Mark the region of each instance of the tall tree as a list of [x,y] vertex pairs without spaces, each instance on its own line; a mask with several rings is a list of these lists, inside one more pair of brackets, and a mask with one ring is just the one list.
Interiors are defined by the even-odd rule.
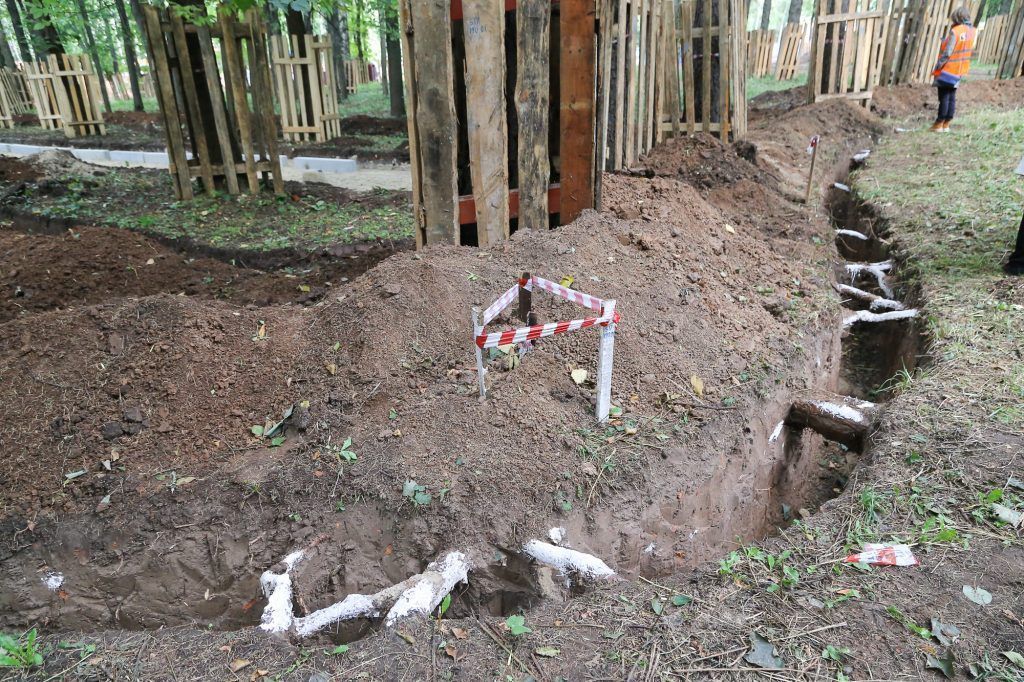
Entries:
[[22,61],[32,61],[34,58],[24,26],[22,19],[22,14],[18,7],[17,0],[5,0],[5,2],[12,24],[21,58]]
[[121,26],[121,32],[126,63],[133,100],[133,110],[138,112],[145,111],[141,92],[139,67],[131,23],[128,18],[124,0],[115,0],[115,6]]
[[84,26],[87,45],[94,67],[101,84],[100,90],[103,103],[104,109],[108,114],[112,111],[107,90],[104,84],[105,75],[105,71],[100,60],[88,14],[86,9],[85,0],[76,0],[79,13]]
[[799,23],[801,19],[803,7],[803,0],[790,0],[790,4],[787,19],[788,23]]
[[[304,36],[308,29],[307,19],[302,12],[296,10],[290,5],[286,12],[286,26],[288,36],[297,36],[298,53],[296,57],[305,58],[307,54]],[[303,124],[311,127],[314,123],[312,119],[313,111],[312,91],[310,79],[317,76],[311,76],[309,68],[305,66],[300,66],[298,71],[302,87],[301,88],[304,101],[304,107],[306,118]]]
[[347,60],[347,39],[343,37],[342,27],[345,20],[344,15],[336,4],[329,13],[325,13],[324,17],[328,33],[331,38],[333,48],[332,55],[336,76],[337,97],[342,100],[348,98],[348,82],[345,64]]
[[760,25],[761,30],[768,30],[770,25],[771,18],[772,4],[773,4],[772,0],[764,0],[764,2]]
[[12,52],[7,38],[4,32],[2,24],[0,24],[0,66],[11,69],[15,68],[16,65],[16,61]]
[[378,8],[378,27],[379,47],[381,59],[381,85],[384,96],[390,96],[389,85],[388,56],[386,38],[386,21],[385,14],[387,10],[387,0],[383,0],[381,4]]
[[402,65],[402,56],[400,38],[400,30],[397,7],[390,3],[384,14],[384,25],[381,30],[386,42],[388,76],[390,105],[390,113],[392,117],[404,117],[406,112]]

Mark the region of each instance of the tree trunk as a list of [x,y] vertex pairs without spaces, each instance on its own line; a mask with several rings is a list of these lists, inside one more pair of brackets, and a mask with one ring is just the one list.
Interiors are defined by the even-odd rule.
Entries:
[[[307,29],[306,21],[302,13],[290,8],[286,11],[286,25],[288,36],[297,36],[298,50],[297,57],[305,58],[307,54],[304,37]],[[313,104],[310,80],[311,76],[309,68],[303,65],[298,71],[300,76],[305,106],[306,118],[302,125],[310,126],[314,125],[313,114]]]
[[6,4],[11,20],[20,54],[21,61],[28,62],[33,61],[34,57],[22,22],[22,18],[16,0],[6,0]]
[[381,70],[381,85],[384,96],[390,97],[389,82],[389,73],[388,66],[389,56],[387,50],[387,25],[385,16],[387,12],[386,8],[382,6],[378,9],[379,39],[380,44],[379,46],[381,58],[380,62]]
[[400,30],[397,13],[393,8],[388,8],[386,15],[386,46],[388,62],[388,79],[390,94],[390,113],[392,117],[400,118],[405,116],[406,112],[402,65],[402,56],[399,32]]
[[131,25],[128,18],[124,0],[115,0],[115,4],[122,30],[123,45],[133,101],[133,110],[140,112],[144,110],[144,106],[141,92],[139,66],[133,38]]
[[112,26],[110,16],[104,18],[103,26],[104,28],[104,40],[111,57],[112,69],[112,73],[117,74],[121,72],[119,57],[115,40],[114,39],[115,32]]
[[14,69],[16,65],[16,61],[10,47],[10,45],[5,34],[4,34],[2,25],[0,25],[0,62],[2,62],[1,66],[10,69]]
[[84,0],[77,0],[77,5],[79,13],[84,25],[87,45],[96,73],[100,81],[100,90],[105,112],[109,114],[112,111],[105,83],[105,73],[100,60],[90,22],[88,17]]
[[772,6],[772,0],[764,0],[764,5],[763,7],[760,25],[761,30],[768,30],[770,25]]
[[327,29],[332,41],[332,57],[336,75],[337,98],[342,101],[348,97],[347,83],[347,73],[345,67],[345,54],[343,50],[343,38],[341,28],[343,15],[336,6],[330,15],[324,15]]
[[803,6],[803,0],[791,0],[788,15],[788,23],[799,23],[801,19]]
[[268,26],[268,32],[272,35],[280,35],[281,31],[279,14],[277,9],[272,4],[270,0],[266,0],[264,7],[265,20]]

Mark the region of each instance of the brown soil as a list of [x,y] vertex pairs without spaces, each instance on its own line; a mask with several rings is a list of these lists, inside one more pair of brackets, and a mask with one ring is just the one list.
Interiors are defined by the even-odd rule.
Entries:
[[375,135],[407,135],[408,125],[405,118],[386,118],[363,115],[357,115],[340,119],[341,130],[348,134]]
[[[796,624],[812,606],[788,602],[751,620],[744,586],[711,578],[714,569],[678,574],[819,505],[841,489],[854,459],[807,434],[774,446],[769,436],[795,396],[837,387],[841,366],[839,306],[831,287],[832,229],[824,215],[786,200],[802,190],[807,138],[822,133],[830,150],[821,177],[880,132],[882,124],[854,104],[833,102],[793,110],[752,132],[743,154],[707,139],[674,143],[651,154],[655,177],[605,176],[605,208],[554,232],[517,232],[509,242],[487,250],[445,247],[393,256],[309,307],[275,304],[240,307],[230,301],[165,293],[27,314],[0,324],[0,402],[8,407],[0,434],[0,522],[7,529],[0,552],[0,625],[11,628],[37,624],[51,631],[183,626],[129,641],[119,632],[99,636],[117,673],[151,678],[209,674],[237,656],[280,671],[295,652],[247,631],[210,635],[202,627],[230,629],[255,623],[264,603],[255,580],[261,570],[321,532],[327,536],[318,584],[301,586],[301,611],[402,580],[449,547],[467,550],[475,564],[468,587],[457,592],[449,617],[463,619],[468,639],[433,620],[375,634],[357,645],[357,662],[313,651],[311,665],[346,680],[356,671],[391,679],[399,668],[474,679],[501,677],[510,651],[498,651],[472,615],[503,615],[531,605],[532,640],[511,652],[546,676],[627,679],[641,664],[621,657],[626,642],[647,657],[743,655],[731,640],[761,625]],[[477,395],[468,311],[488,304],[525,270],[555,279],[570,275],[582,291],[617,300],[622,319],[616,342],[613,400],[624,412],[605,429],[593,424],[593,387],[573,383],[571,369],[595,370],[596,335],[586,332],[543,340],[510,372],[491,361],[487,401]],[[595,552],[626,576],[669,577],[706,606],[696,630],[681,611],[654,617],[649,582],[620,582],[567,603],[543,602],[536,576],[516,551],[525,539],[545,537],[552,525],[566,527],[576,549]],[[893,650],[879,610],[858,603],[842,617],[883,634],[866,646]],[[580,310],[542,295],[533,296],[542,321],[574,318]],[[799,535],[849,524],[826,503],[823,514],[787,531]],[[277,446],[251,432],[296,406]],[[416,508],[400,492],[413,479],[434,495],[430,504]],[[64,573],[66,585],[53,594],[39,580],[48,570]],[[828,637],[807,646],[805,660],[811,673]],[[363,622],[330,636],[348,642],[370,628]],[[542,661],[530,652],[544,643],[563,653]],[[801,580],[827,582],[833,572],[821,565]],[[343,460],[336,446],[349,437],[358,459]],[[131,641],[155,647],[149,659]],[[718,632],[706,649],[703,632]]]
[[390,150],[380,150],[369,147],[366,139],[347,135],[343,135],[324,142],[288,146],[282,147],[289,157],[304,156],[339,158],[356,158],[360,160],[366,160],[386,162],[408,162],[410,158],[408,141],[403,141]]
[[[935,87],[925,84],[913,84],[876,89],[871,108],[880,115],[889,118],[904,120],[909,119],[933,119],[937,105],[937,99]],[[957,96],[957,108],[964,111],[974,108],[993,108],[1002,109],[1018,107],[1024,100],[1024,79],[998,80],[981,80],[968,77],[962,84]]]

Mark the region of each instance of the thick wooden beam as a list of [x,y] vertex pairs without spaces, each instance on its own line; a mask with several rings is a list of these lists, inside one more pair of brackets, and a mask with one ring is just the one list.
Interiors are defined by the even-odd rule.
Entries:
[[[459,224],[473,224],[476,220],[476,211],[475,200],[473,195],[459,196]],[[548,187],[546,203],[550,214],[556,214],[560,212],[560,206],[561,192],[559,184],[553,184]],[[510,190],[508,200],[509,218],[517,218],[520,214],[520,190]]]
[[560,66],[560,145],[562,201],[561,222],[566,225],[576,219],[582,210],[594,207],[594,133],[595,39],[596,9],[595,0],[560,0],[560,33],[561,43]]
[[518,182],[522,197],[520,226],[531,229],[545,229],[549,227],[548,185],[550,181],[549,119],[550,99],[550,30],[551,12],[548,0],[521,0],[517,13],[517,79],[515,97],[518,119]]

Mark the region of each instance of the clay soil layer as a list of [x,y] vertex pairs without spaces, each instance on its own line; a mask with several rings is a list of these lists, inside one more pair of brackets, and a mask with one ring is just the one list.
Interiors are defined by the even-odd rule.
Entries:
[[[324,269],[255,271],[224,260],[195,259],[118,229],[77,226],[57,236],[13,222],[0,232],[3,294],[0,323],[0,449],[0,628],[14,633],[38,627],[50,649],[40,677],[179,679],[280,676],[305,680],[318,669],[337,679],[429,678],[657,679],[656,673],[739,676],[761,664],[741,660],[759,634],[786,654],[778,674],[788,679],[920,676],[925,665],[905,624],[979,620],[971,610],[942,611],[945,600],[911,585],[926,574],[842,567],[849,543],[892,537],[878,522],[896,496],[916,495],[917,467],[881,472],[809,432],[778,440],[777,433],[793,399],[844,387],[842,307],[834,290],[835,228],[823,203],[801,205],[809,136],[823,135],[818,187],[829,186],[859,149],[873,148],[890,125],[855,104],[835,101],[762,117],[746,139],[730,146],[706,137],[667,142],[649,155],[642,173],[604,177],[604,207],[555,232],[520,232],[494,249],[442,248],[394,254],[348,282]],[[594,385],[573,370],[597,374],[594,330],[541,340],[518,360],[488,352],[488,399],[477,394],[470,310],[488,305],[526,270],[618,302],[612,422],[594,423]],[[265,637],[256,627],[265,604],[258,575],[291,551],[317,542],[316,558],[295,586],[299,614],[402,581],[448,550],[465,551],[473,566],[468,584],[457,588],[444,620],[412,620],[388,630],[366,619],[327,631],[302,644]],[[1020,539],[987,527],[972,538],[993,564],[961,566],[955,579],[1017,596],[986,616],[983,633],[965,634],[974,661],[983,636],[1020,651]],[[524,541],[548,538],[551,528],[563,528],[570,547],[602,557],[622,579],[570,590],[521,554]],[[903,462],[930,431],[901,426],[909,395],[892,403],[872,456]],[[961,562],[965,548],[919,534],[908,538],[933,566]],[[542,322],[575,318],[581,310],[537,291],[532,300]],[[501,624],[521,612],[533,632],[517,638]],[[892,610],[892,580],[920,601]],[[491,325],[502,330],[518,324],[506,314]],[[1020,433],[1012,430],[1005,443],[1021,447]]]

